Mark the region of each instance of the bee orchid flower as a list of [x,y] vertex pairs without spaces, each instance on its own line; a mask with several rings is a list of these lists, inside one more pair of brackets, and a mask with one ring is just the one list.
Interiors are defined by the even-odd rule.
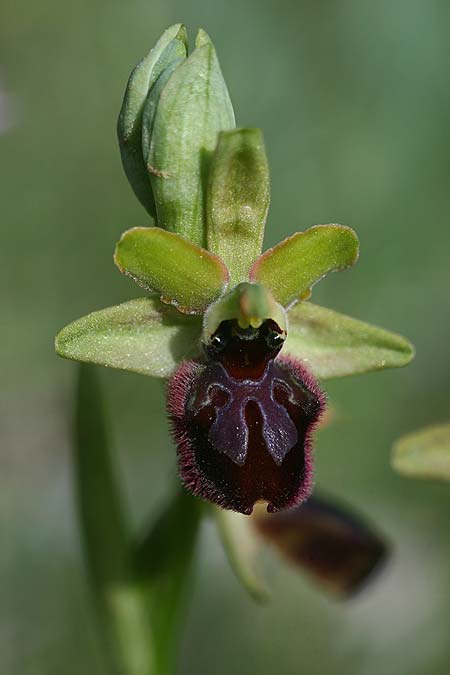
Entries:
[[156,227],[135,227],[125,232],[116,247],[114,258],[117,267],[147,292],[146,296],[91,314],[68,325],[56,337],[56,351],[63,357],[167,379],[167,407],[178,456],[180,478],[191,493],[225,508],[250,515],[256,502],[265,501],[269,513],[301,504],[310,494],[313,481],[313,433],[326,405],[320,380],[408,364],[414,353],[409,342],[402,337],[308,302],[314,284],[331,272],[346,269],[356,262],[360,245],[353,229],[338,224],[318,225],[296,233],[262,254],[262,245],[269,204],[269,171],[261,130],[235,128],[233,110],[212,43],[206,33],[199,31],[194,51],[188,56],[185,29],[178,25],[170,28],[130,76],[117,128],[124,169],[136,195],[156,222]]

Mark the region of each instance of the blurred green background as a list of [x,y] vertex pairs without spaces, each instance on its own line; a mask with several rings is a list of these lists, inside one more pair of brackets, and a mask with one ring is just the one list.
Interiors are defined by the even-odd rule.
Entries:
[[[192,34],[201,24],[214,40],[240,125],[264,129],[272,173],[272,203],[265,245],[314,223],[341,222],[355,227],[363,245],[359,264],[352,271],[330,277],[314,291],[315,301],[408,335],[417,347],[417,360],[408,369],[331,382],[327,388],[338,415],[333,425],[320,434],[317,445],[317,483],[361,510],[387,534],[395,549],[389,566],[370,588],[352,602],[340,605],[312,587],[308,580],[273,560],[269,567],[275,598],[265,609],[253,604],[231,575],[212,528],[204,527],[198,577],[180,658],[180,674],[339,675],[446,675],[450,661],[450,486],[405,480],[389,469],[391,441],[406,431],[450,418],[450,305],[449,301],[450,199],[450,99],[448,50],[450,5],[446,0],[328,0],[191,0],[78,1],[2,2],[0,12],[1,294],[1,395],[0,516],[2,539],[0,558],[0,673],[7,675],[105,674],[82,564],[72,493],[69,436],[74,365],[55,358],[52,342],[57,329],[87,312],[139,295],[137,287],[117,272],[112,263],[113,246],[124,228],[150,224],[122,174],[115,134],[116,118],[129,71],[168,25],[183,20]],[[165,497],[175,468],[174,451],[167,434],[161,383],[137,376],[102,371],[121,474],[136,528],[140,526]]]

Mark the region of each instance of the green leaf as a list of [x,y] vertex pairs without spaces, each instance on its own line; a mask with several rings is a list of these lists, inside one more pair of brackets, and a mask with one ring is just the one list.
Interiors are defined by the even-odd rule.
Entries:
[[56,350],[59,355],[66,358],[134,372],[155,377],[168,377],[182,360],[196,356],[200,351],[201,322],[197,318],[185,316],[154,298],[140,298],[90,314],[70,324],[60,331],[56,338]]
[[123,234],[116,248],[114,260],[121,272],[129,276],[148,291],[158,293],[163,302],[176,306],[178,310],[189,314],[201,312],[225,291],[228,281],[228,270],[219,258],[178,235],[156,228],[133,228]]
[[151,216],[155,216],[156,212],[150,179],[146,166],[141,144],[142,132],[142,119],[145,102],[149,93],[162,73],[168,68],[170,72],[173,63],[177,65],[187,57],[187,38],[185,28],[180,24],[176,24],[165,31],[155,46],[145,58],[138,64],[132,72],[128,82],[118,120],[117,129],[120,150],[124,169],[131,186],[138,198]]
[[403,474],[412,477],[450,481],[450,423],[427,427],[404,436],[394,444],[392,456],[392,465],[394,469]]
[[250,272],[250,279],[261,283],[271,290],[276,300],[285,306],[289,306],[298,300],[308,298],[313,285],[330,272],[344,269],[354,264],[358,258],[359,244],[355,232],[349,227],[334,224],[314,226],[305,231],[294,234],[263,254],[255,263]]
[[260,254],[270,199],[269,171],[262,132],[258,129],[237,129],[232,131],[221,132],[211,165],[207,196],[207,233],[208,249],[220,256],[230,271],[230,275],[233,285],[247,279],[251,265]]
[[135,554],[135,562],[141,585],[147,594],[154,637],[155,657],[157,664],[156,672],[160,675],[174,673],[176,666],[176,657],[180,635],[181,621],[184,615],[192,584],[194,557],[203,510],[201,502],[178,487],[175,494],[145,535]]
[[211,155],[216,145],[219,131],[234,128],[235,124],[232,106],[213,45],[203,37],[199,37],[200,46],[174,72],[161,92],[154,119],[152,136],[147,163],[155,199],[159,226],[182,235],[196,244],[205,246],[205,191]]
[[129,675],[154,675],[154,659],[151,631],[145,604],[145,597],[140,591],[134,575],[131,543],[110,454],[109,441],[101,398],[101,393],[94,369],[80,365],[77,390],[74,458],[80,525],[85,557],[93,593],[107,645],[106,655],[112,660],[112,671]]
[[212,511],[218,530],[219,535],[232,570],[241,584],[253,599],[259,602],[265,602],[269,597],[269,592],[267,586],[260,576],[257,569],[257,562],[260,545],[256,530],[253,526],[252,518],[241,514],[211,506]]
[[311,303],[305,302],[297,305],[288,312],[288,337],[282,351],[282,355],[291,355],[302,360],[318,378],[326,379],[350,375],[388,368],[406,366],[414,357],[414,349],[410,342],[401,336]]

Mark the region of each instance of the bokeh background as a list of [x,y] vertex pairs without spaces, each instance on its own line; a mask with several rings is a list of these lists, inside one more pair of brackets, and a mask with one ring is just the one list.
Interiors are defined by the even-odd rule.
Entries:
[[[449,66],[450,4],[445,0],[331,0],[323,3],[312,0],[82,0],[78,2],[3,0],[0,11],[1,372],[0,485],[0,673],[7,675],[106,674],[82,564],[71,481],[70,426],[74,365],[53,355],[53,336],[62,325],[86,313],[139,295],[139,288],[118,273],[112,263],[113,246],[124,228],[150,224],[122,174],[115,134],[116,118],[128,72],[169,24],[183,20],[193,34],[200,24],[213,36],[240,126],[263,127],[270,160],[273,190],[266,245],[314,223],[341,222],[355,227],[363,244],[359,265],[346,273],[331,276],[314,291],[315,301],[408,335],[417,346],[417,358],[410,368],[331,382],[327,388],[336,411],[335,423],[318,436],[317,483],[362,511],[384,531],[395,547],[389,568],[360,596],[345,605],[326,597],[295,571],[268,560],[274,602],[263,609],[248,599],[228,568],[214,532],[206,525],[202,536],[198,577],[182,648],[179,673],[286,675],[446,675],[450,666],[450,486],[402,479],[388,465],[391,442],[404,432],[450,418],[450,263],[450,105]],[[134,524],[138,529],[163,500],[175,468],[174,451],[167,435],[161,384],[139,376],[102,371],[120,472]]]

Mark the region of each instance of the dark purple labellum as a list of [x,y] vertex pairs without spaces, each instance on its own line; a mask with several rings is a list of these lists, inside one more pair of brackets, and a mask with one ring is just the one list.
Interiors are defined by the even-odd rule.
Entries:
[[262,500],[269,502],[267,511],[272,512],[300,503],[309,496],[312,485],[312,471],[311,434],[324,408],[324,397],[313,377],[300,362],[282,357],[275,358],[282,347],[281,331],[274,321],[267,320],[258,328],[241,329],[235,320],[222,322],[206,351],[206,362],[184,362],[169,381],[168,408],[178,452],[181,477],[190,491],[221,506],[247,514],[251,513],[255,502]]

